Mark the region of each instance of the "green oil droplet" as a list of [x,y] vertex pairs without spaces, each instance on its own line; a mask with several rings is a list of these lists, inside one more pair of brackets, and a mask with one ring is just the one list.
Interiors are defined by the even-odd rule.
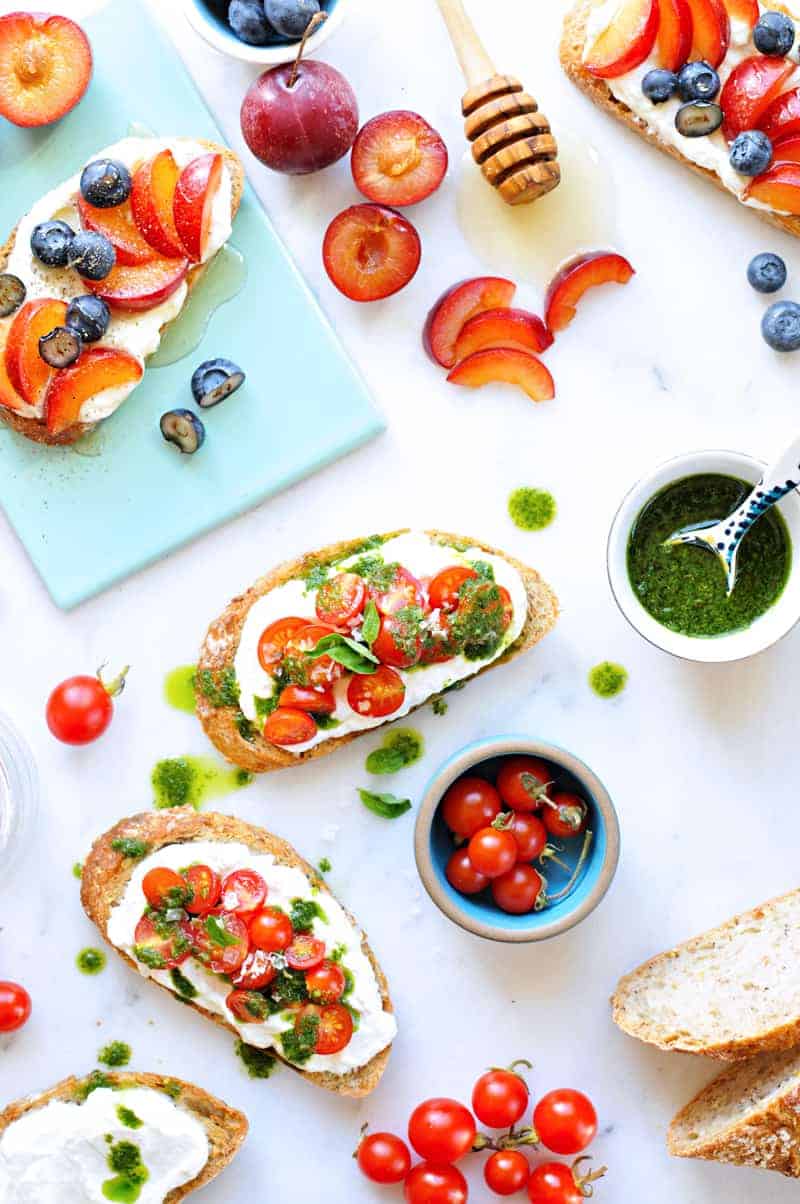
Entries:
[[77,968],[83,973],[89,975],[97,975],[105,968],[106,962],[106,955],[101,951],[95,948],[87,947],[80,952],[76,959]]
[[191,664],[177,667],[168,673],[164,682],[164,697],[167,703],[174,708],[191,714],[195,713],[195,702],[194,681],[197,665]]
[[217,310],[237,296],[245,284],[247,273],[245,260],[242,254],[232,246],[226,244],[212,260],[195,286],[190,292],[184,307],[175,321],[168,326],[157,352],[147,360],[147,368],[157,368],[172,365],[193,352],[201,343],[211,319]]
[[523,530],[530,531],[542,530],[550,524],[555,517],[557,509],[555,499],[549,492],[537,488],[521,487],[514,490],[509,498],[508,505],[509,514],[516,526]]
[[628,672],[624,667],[614,662],[604,661],[592,668],[589,674],[589,683],[594,692],[600,697],[605,699],[614,697],[624,690],[628,677]]
[[154,806],[159,810],[188,804],[198,810],[207,799],[223,797],[252,783],[253,775],[243,770],[225,768],[212,758],[195,756],[185,756],[159,761],[152,771],[151,782],[154,793]]

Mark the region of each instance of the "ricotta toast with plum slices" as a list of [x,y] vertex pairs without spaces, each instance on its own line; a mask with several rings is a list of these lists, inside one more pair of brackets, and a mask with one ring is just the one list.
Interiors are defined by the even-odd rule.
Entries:
[[245,175],[236,154],[220,145],[183,138],[129,137],[101,151],[69,179],[39,198],[0,251],[0,419],[31,440],[48,444],[71,444],[116,410],[142,380],[148,358],[158,349],[164,329],[178,318],[191,291],[209,263],[228,240],[241,198]]
[[372,1092],[384,1072],[397,1028],[385,977],[357,923],[328,890],[322,878],[289,844],[264,830],[231,817],[184,808],[140,814],[122,821],[96,841],[82,870],[81,897],[85,911],[112,947],[138,972],[250,1045],[270,1052],[318,1086],[346,1096],[359,1097]]
[[558,600],[536,571],[481,542],[440,532],[404,530],[380,536],[342,542],[279,565],[231,603],[210,627],[200,653],[196,678],[197,712],[211,741],[230,761],[251,772],[266,772],[327,754],[380,725],[403,716],[446,691],[532,647],[552,629],[558,617]]
[[579,0],[565,21],[560,60],[570,78],[597,104],[671,156],[676,158],[787,233],[800,235],[800,79],[796,19],[789,4],[771,7],[754,0]]
[[76,1204],[103,1199],[151,1204],[176,1204],[216,1177],[235,1157],[248,1132],[247,1117],[195,1085],[162,1075],[129,1072],[95,1073],[89,1076],[68,1078],[46,1091],[10,1104],[0,1114],[0,1199],[5,1204],[48,1204],[55,1200]]

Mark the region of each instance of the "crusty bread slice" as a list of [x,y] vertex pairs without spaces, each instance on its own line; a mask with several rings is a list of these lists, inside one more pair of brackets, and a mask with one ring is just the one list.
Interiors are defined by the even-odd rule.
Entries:
[[696,1158],[775,1171],[794,1178],[800,1178],[800,1050],[762,1054],[750,1060],[727,1069],[700,1092],[673,1120],[668,1135],[669,1152],[677,1157]]
[[741,1060],[766,1051],[792,1048],[800,1043],[800,889],[733,918],[721,926],[652,959],[622,979],[612,1000],[614,1020],[627,1034],[662,1048],[697,1053],[724,1060]]
[[[120,855],[113,847],[113,841],[121,837],[145,841],[151,852],[172,844],[204,840],[241,842],[256,853],[271,853],[279,863],[301,869],[308,878],[311,886],[328,891],[325,882],[311,865],[301,858],[291,845],[261,828],[232,817],[210,812],[199,814],[190,806],[167,810],[144,813],[123,820],[96,840],[84,865],[81,881],[81,900],[86,913],[107,940],[109,917],[114,906],[122,897],[137,862]],[[310,1072],[291,1068],[317,1086],[350,1097],[366,1096],[377,1086],[389,1060],[391,1046],[373,1056],[368,1064],[343,1076],[327,1072]],[[379,985],[385,1011],[393,1011],[386,978],[364,935],[361,947],[371,963]],[[214,1015],[192,1001],[187,1004],[215,1023],[238,1036],[237,1030],[218,1015]],[[124,960],[138,971],[137,963],[126,954],[112,945]],[[168,987],[153,983],[173,995]],[[269,1051],[280,1057],[277,1050]]]
[[[44,422],[34,418],[26,417],[0,405],[0,420],[32,441],[49,445],[67,445],[75,442],[93,430],[97,423],[79,423],[54,436],[49,433]],[[206,147],[209,151],[222,154],[232,179],[232,195],[231,214],[234,219],[240,207],[245,183],[244,169],[238,155],[228,148],[206,140],[197,140],[199,145]],[[206,263],[193,266],[188,272],[187,283],[190,292],[197,284],[214,257]],[[16,235],[16,228],[0,250],[0,271],[4,271],[14,247]],[[162,335],[167,327],[169,323],[161,328]],[[182,315],[178,314],[174,321],[179,321]],[[6,341],[2,338],[3,348]]]
[[[198,675],[209,670],[216,680],[221,673],[232,668],[244,624],[251,607],[259,598],[288,581],[302,576],[315,567],[345,558],[358,552],[365,541],[360,538],[334,544],[279,565],[258,580],[242,595],[235,598],[209,628],[199,654]],[[197,694],[197,713],[207,734],[218,750],[233,763],[251,772],[261,773],[295,765],[326,755],[362,736],[375,733],[373,728],[324,741],[297,755],[270,743],[257,733],[246,739],[237,726],[237,708],[233,706],[216,706],[198,689]],[[480,669],[476,677],[533,647],[554,627],[559,613],[558,598],[535,570],[481,541],[429,529],[426,534],[444,541],[478,548],[488,554],[501,556],[521,574],[527,591],[528,613],[520,636],[499,658]],[[408,528],[384,534],[385,541],[406,532]]]
[[[202,1170],[194,1179],[168,1193],[163,1204],[175,1204],[216,1177],[235,1157],[248,1132],[248,1121],[244,1114],[230,1107],[201,1088],[184,1081],[163,1075],[131,1072],[104,1072],[104,1079],[113,1087],[142,1087],[167,1093],[177,1105],[189,1112],[201,1122],[206,1131],[209,1143],[209,1158]],[[80,1107],[81,1090],[89,1084],[89,1078],[69,1077],[44,1092],[10,1104],[0,1114],[0,1134],[22,1116],[46,1105],[51,1101],[75,1102]]]
[[[682,163],[696,174],[711,182],[739,204],[738,198],[725,186],[716,173],[694,163],[683,155],[674,147],[663,142],[655,136],[644,121],[614,95],[605,81],[595,77],[585,70],[582,62],[588,20],[592,7],[592,0],[579,0],[566,17],[560,51],[561,63],[569,78],[597,105],[639,134],[652,145]],[[778,213],[765,209],[746,206],[749,212],[753,212],[774,226],[791,235],[800,236],[800,218]]]

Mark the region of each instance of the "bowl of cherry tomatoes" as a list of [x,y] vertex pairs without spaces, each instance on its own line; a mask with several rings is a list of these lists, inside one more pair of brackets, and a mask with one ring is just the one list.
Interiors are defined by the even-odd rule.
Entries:
[[620,838],[617,814],[607,790],[593,771],[572,753],[546,742],[521,736],[501,736],[474,743],[451,756],[434,775],[424,793],[415,828],[415,854],[421,879],[433,902],[456,924],[482,938],[506,942],[528,942],[550,939],[577,925],[599,905],[612,883],[619,859]]

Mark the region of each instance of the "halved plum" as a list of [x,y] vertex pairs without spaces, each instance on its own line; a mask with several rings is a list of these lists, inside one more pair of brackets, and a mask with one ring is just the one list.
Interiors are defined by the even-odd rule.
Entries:
[[800,214],[800,164],[792,162],[777,162],[768,171],[754,179],[747,189],[744,197],[759,200],[774,210],[796,216]]
[[116,252],[116,263],[124,265],[141,264],[155,258],[157,253],[144,237],[135,222],[130,201],[108,208],[98,208],[89,204],[79,192],[77,203],[78,212],[82,226],[87,230],[102,234],[110,241]]
[[537,315],[521,309],[503,308],[480,312],[469,320],[462,329],[456,342],[455,351],[456,362],[460,362],[477,351],[489,348],[513,348],[534,353],[544,352],[553,342],[553,337],[543,321]]
[[771,103],[761,117],[758,126],[774,143],[791,135],[800,133],[800,88],[795,88],[776,97]]
[[137,312],[151,309],[168,299],[184,283],[189,267],[187,259],[168,259],[158,256],[145,264],[117,265],[104,280],[98,281],[85,280],[86,286],[110,305],[119,309]]
[[555,387],[551,373],[537,357],[525,351],[506,348],[494,348],[479,351],[468,357],[451,370],[447,378],[448,382],[472,388],[479,388],[490,383],[506,383],[519,386],[535,403],[555,398]]
[[516,292],[516,285],[508,279],[496,277],[477,277],[460,282],[444,292],[430,310],[423,331],[423,344],[427,353],[433,361],[444,367],[451,368],[456,362],[456,342],[465,323],[479,313],[488,310],[509,308]]
[[417,113],[405,110],[395,110],[374,117],[359,131],[352,149],[351,168],[355,185],[369,201],[401,207],[418,203],[438,189],[448,169],[448,152],[442,137]]
[[795,69],[795,64],[788,59],[758,55],[754,55],[743,60],[731,73],[723,87],[719,102],[723,110],[723,132],[728,141],[733,141],[742,131],[755,129],[760,119],[773,100],[781,91],[785,82]]
[[582,255],[570,261],[561,268],[549,286],[545,306],[545,320],[551,332],[556,333],[565,329],[575,317],[577,305],[587,290],[593,287],[608,283],[626,284],[635,273],[629,261],[617,253],[601,251]]
[[421,242],[415,227],[400,213],[388,207],[374,204],[357,204],[336,215],[327,229],[323,244],[323,262],[329,277],[336,288],[351,300],[364,303],[383,299],[392,295],[406,286],[416,273],[421,259]]
[[716,68],[723,62],[728,50],[731,32],[729,15],[721,0],[688,0],[693,22],[693,42],[691,52],[691,60],[704,60]]
[[54,299],[43,298],[26,302],[17,313],[9,329],[5,352],[5,364],[7,373],[14,390],[30,405],[39,405],[55,370],[46,363],[39,352],[39,340],[57,327],[65,324],[67,306],[65,302]]
[[5,329],[0,330],[0,406],[13,411],[19,411],[24,410],[27,404],[14,387],[7,373],[5,359],[5,352],[10,324],[6,324]]
[[599,78],[616,78],[636,68],[646,60],[653,49],[658,31],[660,11],[659,0],[619,0],[616,11],[609,25],[601,32],[584,61],[584,66],[589,73]]
[[693,26],[692,13],[687,0],[659,0],[660,13],[657,40],[657,50],[659,66],[670,71],[677,72],[689,59],[693,38]]
[[132,389],[140,380],[144,371],[140,362],[126,352],[111,347],[96,347],[86,350],[77,364],[56,374],[50,384],[45,399],[45,416],[48,432],[52,435],[58,435],[79,421],[81,409],[85,402],[108,389],[129,385]]
[[0,114],[20,127],[37,127],[49,124],[61,118],[78,104],[88,88],[93,66],[91,46],[81,27],[65,16],[34,12],[12,12],[0,17]]

